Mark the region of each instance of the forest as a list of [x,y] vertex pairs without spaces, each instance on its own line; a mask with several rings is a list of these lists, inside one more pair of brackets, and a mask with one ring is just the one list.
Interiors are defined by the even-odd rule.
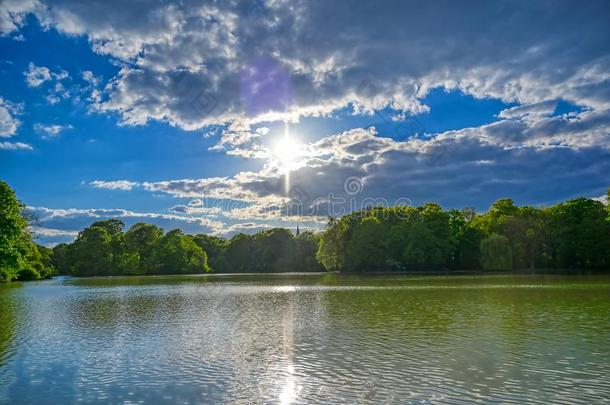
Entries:
[[127,229],[120,219],[111,219],[95,222],[80,232],[74,242],[60,244],[50,249],[34,243],[29,219],[24,214],[24,206],[7,183],[0,181],[0,281],[45,279],[55,274],[81,276],[184,274],[206,273],[305,272],[327,271],[361,272],[488,271],[546,270],[571,271],[605,271],[610,269],[610,209],[596,199],[578,198],[547,207],[516,206],[511,199],[501,199],[492,204],[486,213],[478,213],[472,208],[444,210],[439,204],[429,203],[419,206],[374,207],[350,213],[339,218],[329,217],[326,230],[319,232],[306,231],[295,235],[287,229],[275,228],[250,235],[240,233],[229,239],[203,234],[188,235],[177,229],[166,232],[153,224],[137,223]]

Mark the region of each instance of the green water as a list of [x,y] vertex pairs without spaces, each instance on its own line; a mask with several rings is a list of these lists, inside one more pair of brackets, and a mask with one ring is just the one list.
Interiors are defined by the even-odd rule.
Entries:
[[0,286],[0,403],[214,403],[346,403],[430,403],[608,403],[610,399],[610,277],[523,276],[431,277],[382,276],[355,277],[328,275],[271,275],[131,277],[56,280]]

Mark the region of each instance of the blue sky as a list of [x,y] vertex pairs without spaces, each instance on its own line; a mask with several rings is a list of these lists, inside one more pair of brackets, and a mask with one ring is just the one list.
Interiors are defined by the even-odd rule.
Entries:
[[497,198],[512,197],[519,204],[546,205],[577,196],[602,197],[610,184],[610,31],[610,6],[595,0],[579,6],[571,2],[439,2],[424,5],[407,2],[356,3],[346,2],[273,2],[233,3],[172,2],[6,0],[0,9],[0,178],[8,182],[38,221],[35,231],[41,243],[52,244],[73,239],[78,231],[96,219],[119,217],[129,225],[142,220],[165,227],[225,236],[277,226],[322,229],[327,214],[337,215],[373,202],[382,204],[438,202],[448,208],[474,207],[483,211]]

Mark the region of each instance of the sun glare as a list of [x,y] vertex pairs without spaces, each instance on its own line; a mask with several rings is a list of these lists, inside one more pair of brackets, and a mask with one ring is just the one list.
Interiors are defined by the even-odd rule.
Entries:
[[293,137],[289,136],[283,136],[276,142],[273,148],[274,154],[276,159],[281,165],[285,169],[293,169],[302,153],[301,150],[301,146],[297,139]]
[[284,133],[272,146],[273,157],[280,169],[284,172],[285,184],[285,191],[288,195],[290,188],[290,171],[296,169],[304,153],[303,145],[299,142],[298,138],[291,135],[290,132],[289,124],[285,121],[284,129]]

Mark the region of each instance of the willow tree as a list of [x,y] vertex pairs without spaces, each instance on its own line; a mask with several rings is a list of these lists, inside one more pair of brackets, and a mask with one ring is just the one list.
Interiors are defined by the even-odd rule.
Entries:
[[484,270],[508,270],[512,269],[512,250],[509,241],[505,236],[493,233],[490,236],[482,240],[480,245],[481,257],[481,265]]

